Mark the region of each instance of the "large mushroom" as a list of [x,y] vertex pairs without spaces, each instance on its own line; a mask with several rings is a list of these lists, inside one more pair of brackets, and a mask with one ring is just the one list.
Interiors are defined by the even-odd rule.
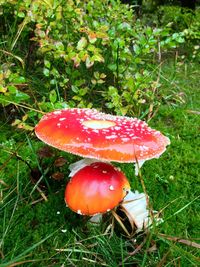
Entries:
[[166,150],[166,146],[170,144],[169,139],[160,132],[148,127],[147,123],[138,119],[120,116],[115,116],[103,113],[100,112],[94,109],[84,109],[74,108],[72,109],[68,109],[58,110],[44,115],[38,124],[35,128],[35,132],[38,138],[50,145],[59,149],[81,156],[105,161],[126,162],[137,162],[136,166],[141,166],[145,161],[153,158],[157,158]]

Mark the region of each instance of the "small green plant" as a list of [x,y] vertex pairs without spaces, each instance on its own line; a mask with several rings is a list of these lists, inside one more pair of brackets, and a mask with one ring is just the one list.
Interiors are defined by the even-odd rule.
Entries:
[[13,68],[12,63],[4,63],[0,68],[0,104],[4,105],[5,106],[9,105],[10,103],[14,103],[19,104],[19,103],[28,101],[30,97],[27,93],[23,92],[26,87],[27,87],[26,78],[19,71],[19,69],[15,70],[17,68]]

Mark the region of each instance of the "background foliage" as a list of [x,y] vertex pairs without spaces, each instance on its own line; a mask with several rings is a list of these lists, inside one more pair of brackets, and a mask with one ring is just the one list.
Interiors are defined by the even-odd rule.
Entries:
[[[28,104],[40,109],[45,112],[56,108],[71,107],[95,107],[119,114],[125,114],[145,117],[149,112],[153,113],[163,101],[163,96],[160,92],[160,85],[158,77],[162,54],[173,55],[176,48],[181,47],[185,44],[193,45],[193,57],[199,57],[199,29],[198,11],[196,18],[191,14],[182,14],[180,9],[163,7],[158,12],[158,20],[155,16],[153,20],[147,19],[146,23],[141,23],[141,18],[137,19],[128,5],[123,5],[118,1],[63,1],[59,0],[53,1],[43,1],[39,0],[27,1],[2,1],[1,10],[1,15],[3,38],[1,44],[1,59],[3,63],[1,67],[1,103],[7,105],[11,102]],[[37,93],[37,103],[33,103],[28,87],[34,74],[34,89]],[[30,117],[38,115],[31,113]],[[157,62],[158,67],[154,68]]]

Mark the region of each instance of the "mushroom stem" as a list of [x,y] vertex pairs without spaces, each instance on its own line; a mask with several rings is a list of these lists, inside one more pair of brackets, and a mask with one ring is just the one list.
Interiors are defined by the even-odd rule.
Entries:
[[[94,158],[95,159],[91,158],[85,158],[69,165],[69,168],[70,172],[69,177],[73,177],[78,171],[84,167],[89,165],[95,162],[104,162],[106,161],[102,161]],[[141,168],[145,162],[145,160],[141,160],[134,163],[135,167],[135,175],[138,176],[139,174],[139,172]]]
[[[152,218],[150,217],[150,213],[147,209],[147,199],[145,194],[144,193],[140,193],[137,191],[133,192],[129,191],[120,205],[121,210],[125,213],[128,218],[133,229],[136,224],[137,229],[136,233],[151,226],[153,222]],[[154,218],[156,223],[159,223],[163,221],[163,220],[155,216]],[[157,213],[155,210],[153,213]]]
[[84,158],[84,159],[77,161],[76,162],[69,165],[69,168],[70,172],[69,177],[73,177],[77,172],[86,166],[90,165],[95,162],[99,162],[101,161],[96,159],[90,158]]
[[99,224],[102,220],[102,214],[95,214],[97,215],[93,215],[90,219],[89,221],[90,223]]
[[135,165],[135,175],[138,176],[139,174],[139,172],[142,166],[145,162],[145,160],[139,160],[141,161],[137,161],[134,165]]

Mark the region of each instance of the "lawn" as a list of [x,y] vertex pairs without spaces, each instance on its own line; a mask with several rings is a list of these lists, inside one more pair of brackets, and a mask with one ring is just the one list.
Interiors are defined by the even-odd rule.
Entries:
[[[200,262],[200,179],[199,171],[200,161],[200,131],[199,44],[199,13],[197,9],[196,17],[188,13],[184,15],[178,7],[163,7],[155,14],[147,13],[146,17],[136,18],[128,6],[121,5],[119,1],[60,1],[32,1],[26,0],[14,1],[2,1],[1,28],[3,33],[0,51],[0,137],[0,267],[29,266],[93,266],[178,267],[198,266]],[[160,158],[147,161],[142,167],[140,176],[136,177],[133,163],[113,163],[123,171],[129,180],[133,190],[143,191],[145,186],[149,199],[149,207],[158,212],[161,219],[159,224],[154,223],[149,229],[127,236],[117,221],[109,213],[99,225],[88,223],[88,218],[75,213],[65,206],[64,195],[66,185],[69,180],[69,165],[81,158],[45,145],[34,133],[34,128],[43,114],[64,107],[95,108],[107,113],[137,117],[147,121],[149,126],[160,131],[170,139],[171,143]],[[162,19],[159,18],[159,11],[164,13]],[[130,230],[127,220],[123,223]]]
[[[115,221],[114,232],[108,230],[109,220],[102,225],[96,226],[88,224],[87,220],[66,208],[64,201],[64,191],[68,173],[67,166],[77,158],[74,156],[53,150],[54,155],[50,158],[44,158],[42,165],[39,161],[38,151],[45,145],[31,133],[17,129],[8,123],[13,119],[6,109],[2,109],[1,114],[2,119],[1,132],[1,171],[0,175],[1,189],[1,222],[0,226],[1,232],[1,266],[62,266],[130,266],[197,266],[199,261],[198,241],[200,229],[199,202],[200,185],[199,168],[200,159],[199,152],[199,125],[200,121],[199,110],[200,99],[199,94],[199,64],[192,63],[182,64],[174,69],[172,62],[166,62],[162,67],[163,90],[174,93],[174,99],[168,101],[160,107],[159,111],[148,124],[161,131],[170,138],[171,144],[166,151],[160,158],[146,162],[142,169],[142,174],[151,203],[154,209],[161,212],[163,223],[156,226],[147,233],[141,233],[130,238],[126,238]],[[61,154],[66,160],[66,164],[60,169],[64,174],[64,179],[57,181],[48,176],[49,165]],[[142,190],[139,179],[134,176],[133,164],[119,164],[131,182],[132,188]],[[38,188],[32,180],[38,177],[32,169],[32,177],[30,169],[25,162],[29,164],[33,170],[41,167],[46,180],[41,182]],[[177,100],[181,97],[181,103]]]

